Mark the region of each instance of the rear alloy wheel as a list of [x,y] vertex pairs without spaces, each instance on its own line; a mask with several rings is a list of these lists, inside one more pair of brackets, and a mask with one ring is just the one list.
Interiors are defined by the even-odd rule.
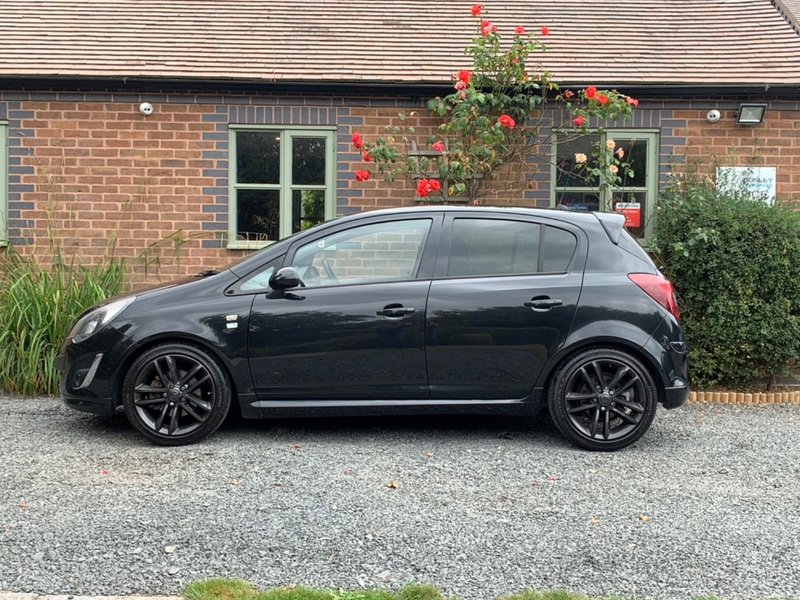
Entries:
[[574,444],[590,450],[611,451],[629,446],[643,436],[652,424],[657,408],[657,390],[652,376],[639,360],[624,351],[611,348],[594,348],[582,352],[572,357],[560,367],[554,376],[548,391],[548,403],[551,415],[559,430]]
[[203,439],[215,431],[227,415],[231,402],[231,387],[224,371],[215,358],[199,347],[178,343],[170,343],[154,347],[138,357],[129,370],[123,384],[123,403],[126,415],[133,427],[156,444],[175,446],[193,443]]

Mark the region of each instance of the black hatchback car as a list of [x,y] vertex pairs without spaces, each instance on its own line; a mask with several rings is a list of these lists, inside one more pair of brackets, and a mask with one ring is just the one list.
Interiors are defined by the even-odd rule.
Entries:
[[632,444],[649,429],[659,404],[672,409],[687,402],[687,354],[673,289],[635,240],[624,230],[622,215],[546,210],[440,206],[373,211],[331,221],[276,243],[218,272],[211,272],[99,304],[84,312],[73,325],[58,360],[61,396],[69,407],[109,415],[122,406],[133,427],[155,443],[173,446],[195,442],[216,431],[235,401],[246,418],[329,414],[492,413],[532,415],[545,405],[561,432],[576,445],[593,450],[615,450]]

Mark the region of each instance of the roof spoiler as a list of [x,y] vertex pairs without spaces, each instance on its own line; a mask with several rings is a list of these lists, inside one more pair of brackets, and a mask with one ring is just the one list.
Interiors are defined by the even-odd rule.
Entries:
[[594,214],[598,219],[612,242],[618,246],[625,223],[625,216],[619,213],[603,213],[595,212]]

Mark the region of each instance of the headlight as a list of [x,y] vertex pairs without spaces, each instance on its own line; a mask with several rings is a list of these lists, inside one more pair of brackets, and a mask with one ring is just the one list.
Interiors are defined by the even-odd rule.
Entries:
[[68,336],[72,343],[81,343],[98,331],[105,325],[118,315],[135,300],[135,296],[124,298],[102,305],[91,310],[78,319],[73,326]]

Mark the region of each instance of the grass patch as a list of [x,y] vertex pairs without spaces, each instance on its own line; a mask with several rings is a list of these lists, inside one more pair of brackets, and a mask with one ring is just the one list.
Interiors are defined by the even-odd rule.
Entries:
[[[424,584],[409,584],[394,592],[381,589],[329,590],[311,588],[300,586],[289,586],[264,590],[259,590],[247,581],[224,578],[216,578],[190,583],[184,588],[182,595],[188,600],[459,600],[455,597],[445,597],[436,586]],[[541,591],[525,590],[518,593],[505,596],[496,596],[496,600],[635,600],[636,596],[622,595],[613,595],[600,598],[590,597],[583,594],[562,590]],[[693,600],[722,600],[715,596],[697,596]]]
[[[324,590],[297,586],[291,586],[260,591],[249,583],[241,580],[220,578],[191,583],[186,586],[182,593],[187,600],[458,600],[443,595],[435,586],[423,584],[409,584],[394,592],[381,589],[361,590]],[[586,595],[560,590],[541,592],[526,590],[509,596],[500,596],[496,600],[590,600]]]

